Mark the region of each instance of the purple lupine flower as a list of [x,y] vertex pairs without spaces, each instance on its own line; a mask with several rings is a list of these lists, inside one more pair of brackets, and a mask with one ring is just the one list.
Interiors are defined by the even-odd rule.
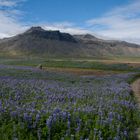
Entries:
[[29,115],[27,114],[29,113],[24,113],[24,120],[29,122],[32,121],[32,117]]
[[36,121],[37,123],[40,119],[40,114],[36,114]]
[[121,140],[119,136],[117,136],[112,139],[114,140]]
[[128,137],[128,132],[126,130],[123,132],[125,137]]
[[52,121],[53,117],[51,115],[46,121],[46,125],[47,125],[49,129],[51,129],[52,123]]
[[12,118],[16,118],[17,114],[17,112],[16,111],[12,111],[10,114]]

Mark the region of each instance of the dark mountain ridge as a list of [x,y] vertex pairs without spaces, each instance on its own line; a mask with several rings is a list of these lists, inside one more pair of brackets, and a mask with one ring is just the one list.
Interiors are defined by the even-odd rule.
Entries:
[[23,35],[28,35],[26,36],[31,35],[35,37],[47,39],[54,40],[64,41],[76,43],[76,41],[74,37],[67,33],[62,33],[59,31],[47,31],[43,29],[40,27],[31,27],[30,29],[26,31]]

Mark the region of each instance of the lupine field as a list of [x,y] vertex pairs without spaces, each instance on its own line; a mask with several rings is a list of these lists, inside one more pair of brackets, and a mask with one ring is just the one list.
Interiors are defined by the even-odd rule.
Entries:
[[130,140],[135,140],[136,130],[139,125],[139,115],[136,102],[129,84],[128,85],[128,80],[132,78],[135,73],[109,75],[97,77],[98,76],[77,76],[70,74],[66,74],[54,72],[49,72],[30,67],[10,66],[0,65],[0,140]]

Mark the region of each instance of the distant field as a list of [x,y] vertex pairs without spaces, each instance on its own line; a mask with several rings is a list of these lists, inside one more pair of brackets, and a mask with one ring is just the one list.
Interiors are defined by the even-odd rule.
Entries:
[[10,59],[4,58],[0,58],[0,64],[12,65],[27,66],[31,66],[35,67],[39,65],[40,64],[42,64],[43,68],[53,70],[51,69],[58,68],[55,70],[59,70],[60,72],[60,68],[65,68],[64,71],[67,69],[71,68],[71,72],[73,68],[73,71],[87,71],[84,73],[88,73],[88,72],[92,74],[91,71],[96,70],[109,71],[119,71],[123,72],[134,71],[140,71],[140,58],[116,58],[96,59],[98,58],[90,59],[83,59],[85,58],[79,59],[58,59],[54,58],[49,59],[43,58],[22,58],[8,58]]
[[77,75],[94,75],[99,76],[108,75],[121,73],[119,71],[115,71],[107,70],[109,71],[101,70],[93,69],[89,69],[83,68],[85,69],[81,68],[67,68],[61,67],[63,68],[59,67],[47,67],[43,68],[43,70],[50,71],[50,72],[54,72],[67,73]]

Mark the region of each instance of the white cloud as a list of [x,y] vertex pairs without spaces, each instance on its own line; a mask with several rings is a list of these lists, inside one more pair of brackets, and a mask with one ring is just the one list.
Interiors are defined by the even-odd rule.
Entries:
[[126,5],[119,7],[114,8],[112,11],[107,13],[107,15],[121,15],[121,17],[123,13],[123,16],[128,16],[126,17],[132,16],[136,14],[139,14],[140,12],[139,8],[140,10],[140,0],[131,0],[131,2],[127,5]]
[[20,24],[22,23],[20,23],[15,19],[11,17],[10,17],[4,13],[0,11],[0,20],[1,18],[0,25],[0,36],[1,38],[4,37],[12,36],[18,33],[19,33],[24,30],[25,27]]
[[48,23],[40,25],[45,29],[48,30],[61,30],[59,31],[64,32],[72,34],[80,34],[93,33],[91,32],[90,31],[83,28],[77,27],[74,23],[68,22],[59,22],[57,23]]
[[17,1],[12,0],[14,1],[10,0],[0,0],[0,6],[11,7],[16,6],[17,2]]
[[19,14],[21,14],[21,11],[17,10],[16,8],[20,2],[26,1],[24,0],[0,0],[0,9],[1,7],[0,14],[0,38],[7,37],[9,37],[17,34],[23,32],[21,31],[25,30],[26,26],[23,26],[22,23],[19,22],[18,19]]
[[25,0],[0,0],[0,7],[14,7],[18,5],[19,3],[27,1]]
[[[113,10],[107,13],[102,17],[94,19],[92,19],[88,21],[87,22],[90,28],[95,29],[96,29],[96,33],[100,34],[100,35],[115,39],[117,39],[129,41],[140,44],[140,0],[134,0],[134,1],[127,5],[120,7],[116,8]],[[97,27],[99,28],[96,28]]]

